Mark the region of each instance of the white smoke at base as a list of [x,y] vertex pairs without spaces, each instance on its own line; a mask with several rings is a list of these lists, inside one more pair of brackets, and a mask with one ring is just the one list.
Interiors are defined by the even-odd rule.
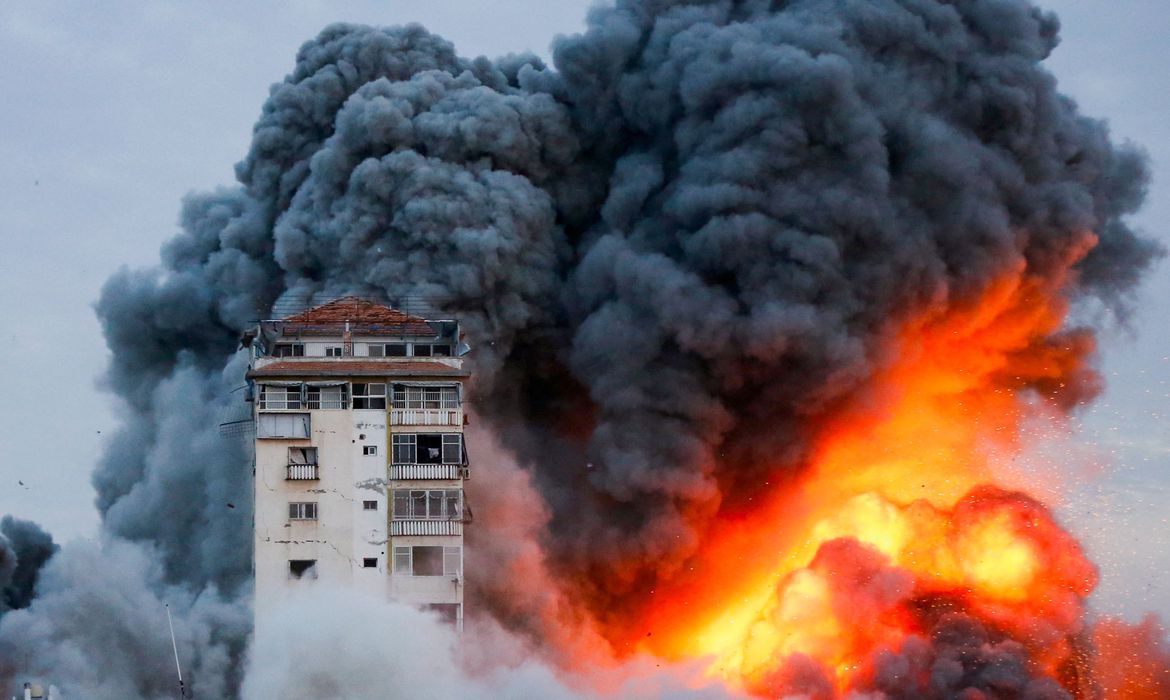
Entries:
[[263,636],[256,638],[248,653],[241,697],[293,700],[388,698],[458,698],[474,700],[497,698],[526,698],[550,700],[608,697],[639,697],[711,699],[737,697],[721,686],[699,680],[700,666],[677,667],[641,659],[601,672],[601,681],[592,671],[588,678],[559,674],[525,650],[526,644],[489,621],[471,622],[462,634],[433,615],[414,608],[332,588],[319,587],[290,595],[265,623]]

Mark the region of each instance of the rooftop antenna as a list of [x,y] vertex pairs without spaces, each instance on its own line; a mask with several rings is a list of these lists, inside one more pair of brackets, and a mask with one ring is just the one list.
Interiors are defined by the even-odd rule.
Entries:
[[178,653],[177,652],[177,645],[174,633],[173,624],[169,604],[165,604],[171,638],[179,684],[179,698],[182,699],[186,697],[184,683],[182,676]]

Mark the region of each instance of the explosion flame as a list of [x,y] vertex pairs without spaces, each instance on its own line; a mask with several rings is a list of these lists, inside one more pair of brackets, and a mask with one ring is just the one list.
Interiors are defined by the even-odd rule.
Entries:
[[[1037,279],[1023,266],[993,283],[977,302],[916,320],[895,331],[888,364],[864,393],[823,428],[810,468],[794,483],[774,490],[771,501],[738,517],[728,512],[691,571],[679,584],[659,588],[644,624],[655,631],[644,647],[669,658],[714,656],[713,672],[754,693],[771,697],[799,693],[818,698],[840,697],[851,691],[874,690],[907,697],[934,697],[980,673],[1017,674],[1017,691],[1070,684],[1069,692],[1084,692],[1085,602],[1097,575],[1076,541],[1033,496],[995,486],[991,453],[1018,453],[1021,423],[1031,417],[1059,418],[1094,392],[1098,382],[1086,364],[1095,346],[1088,331],[1061,331],[1067,312],[1067,272],[1096,242],[1088,233],[1068,254],[1066,274]],[[972,650],[938,651],[939,637],[957,637]],[[955,677],[940,679],[939,670],[949,663]]]

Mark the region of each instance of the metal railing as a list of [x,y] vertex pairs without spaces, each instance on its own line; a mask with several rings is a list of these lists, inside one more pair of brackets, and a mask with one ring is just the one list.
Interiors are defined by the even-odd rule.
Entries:
[[432,480],[468,478],[468,469],[466,465],[450,464],[391,464],[389,468],[389,479],[394,480]]
[[391,425],[398,426],[459,426],[463,424],[463,412],[462,408],[446,409],[420,409],[392,408],[390,412],[390,419]]
[[318,464],[288,464],[287,470],[286,480],[315,480],[319,478],[318,473]]
[[391,536],[420,535],[463,535],[463,520],[392,520],[390,526]]

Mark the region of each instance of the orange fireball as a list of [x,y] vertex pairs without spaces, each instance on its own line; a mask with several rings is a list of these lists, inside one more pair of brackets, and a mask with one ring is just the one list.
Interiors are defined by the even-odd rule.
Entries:
[[[829,697],[875,684],[875,659],[900,654],[917,641],[964,623],[1032,682],[1056,683],[1079,648],[1085,600],[1097,577],[1078,545],[1029,494],[993,487],[992,459],[1018,453],[1021,421],[1031,416],[1057,416],[1097,388],[1086,363],[1094,348],[1089,333],[1062,331],[1068,306],[1062,295],[1067,280],[1030,276],[1022,262],[1015,272],[1001,277],[972,303],[949,305],[922,314],[893,333],[885,366],[865,392],[822,431],[814,459],[798,482],[772,493],[769,502],[748,513],[721,513],[707,545],[684,574],[658,586],[645,626],[653,632],[642,648],[668,658],[711,657],[711,671],[732,685],[759,694],[793,693]],[[1094,242],[1087,234],[1067,262],[1070,267]]]

